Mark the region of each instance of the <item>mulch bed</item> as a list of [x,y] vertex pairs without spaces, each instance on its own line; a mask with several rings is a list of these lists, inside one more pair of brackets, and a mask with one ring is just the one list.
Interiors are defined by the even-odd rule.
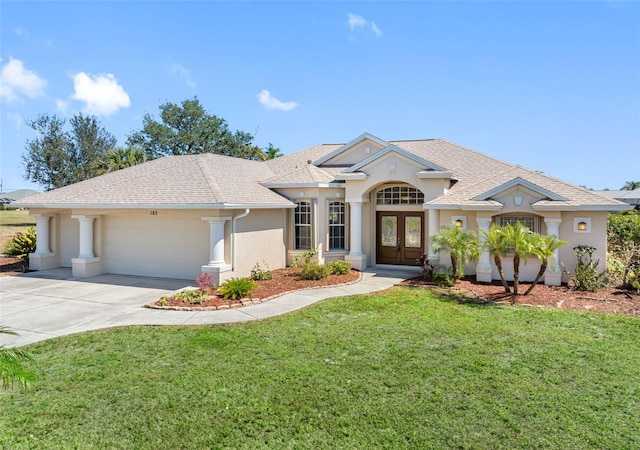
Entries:
[[25,262],[17,258],[10,257],[4,256],[0,256],[0,277],[4,276],[8,276],[21,274],[28,270]]

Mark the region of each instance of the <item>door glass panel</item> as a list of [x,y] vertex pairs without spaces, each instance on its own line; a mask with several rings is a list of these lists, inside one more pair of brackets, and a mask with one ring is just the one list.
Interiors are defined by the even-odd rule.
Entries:
[[397,216],[381,216],[381,227],[382,229],[381,242],[381,246],[394,247],[397,245]]
[[421,217],[417,216],[405,216],[405,247],[412,248],[420,248],[421,244]]

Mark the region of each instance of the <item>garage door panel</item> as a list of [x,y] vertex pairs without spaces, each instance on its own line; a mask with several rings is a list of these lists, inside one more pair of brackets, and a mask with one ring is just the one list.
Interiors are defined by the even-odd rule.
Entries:
[[106,225],[105,250],[107,272],[112,273],[175,278],[194,279],[200,272],[200,266],[208,262],[209,231],[207,223],[197,218],[171,217],[115,217],[107,217]]

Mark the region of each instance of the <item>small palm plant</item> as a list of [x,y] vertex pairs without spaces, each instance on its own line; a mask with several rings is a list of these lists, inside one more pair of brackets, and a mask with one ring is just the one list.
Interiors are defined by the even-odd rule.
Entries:
[[513,286],[514,295],[518,295],[519,285],[519,281],[520,263],[522,259],[526,265],[527,255],[532,253],[532,232],[520,222],[516,222],[514,225],[508,224],[503,227],[503,231],[505,243],[509,247],[509,251],[513,256],[514,279]]
[[[524,295],[528,295],[536,286],[544,274],[548,266],[549,259],[553,257],[556,249],[568,244],[566,241],[559,240],[555,235],[542,235],[535,233],[537,234],[532,235],[532,242],[531,251],[540,261],[541,265],[540,269],[534,281],[525,292]],[[554,259],[550,260],[554,264]]]
[[483,236],[482,247],[488,251],[493,255],[494,261],[506,293],[510,293],[511,291],[505,277],[502,262],[503,257],[510,252],[510,247],[506,241],[503,227],[501,227],[494,223],[490,227],[488,231],[482,230]]
[[[2,379],[3,388],[11,387],[16,383],[20,386],[26,389],[31,381],[35,378],[35,373],[24,368],[23,363],[29,361],[33,361],[33,358],[27,353],[19,349],[5,347],[0,344],[0,376]],[[16,333],[3,326],[0,326],[0,333],[5,334],[16,335]]]
[[462,278],[464,275],[464,267],[466,263],[477,259],[479,255],[478,241],[476,235],[471,231],[466,231],[454,225],[444,225],[441,230],[432,237],[431,245],[434,252],[438,252],[442,250],[450,251],[451,265],[453,273],[456,278]]

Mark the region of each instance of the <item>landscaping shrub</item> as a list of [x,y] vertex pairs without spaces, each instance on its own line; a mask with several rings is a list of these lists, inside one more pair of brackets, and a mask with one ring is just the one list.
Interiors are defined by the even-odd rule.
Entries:
[[33,227],[28,227],[23,234],[23,232],[18,232],[7,241],[4,251],[6,255],[25,260],[27,260],[29,254],[35,252],[36,248],[36,229]]
[[568,271],[563,267],[563,271],[570,279],[574,285],[574,289],[585,291],[596,291],[606,285],[606,273],[598,271],[599,260],[593,260],[593,253],[597,250],[594,246],[580,245],[574,248],[577,259],[577,265],[575,274]]
[[184,290],[172,296],[174,299],[179,300],[186,301],[191,304],[201,304],[208,300],[208,295],[201,290]]
[[322,265],[315,261],[310,261],[303,266],[300,275],[303,280],[318,280],[326,278],[330,275],[331,271],[330,267],[326,265]]
[[421,267],[424,279],[432,282],[435,268],[428,260],[427,254],[423,253],[420,258],[416,260],[416,264],[419,264]]
[[317,255],[317,249],[312,249],[294,257],[290,267],[294,268],[298,268],[307,264],[313,261],[315,256]]
[[208,290],[214,287],[213,277],[208,273],[201,273],[195,280],[201,290],[204,291]]
[[219,289],[219,293],[223,296],[224,299],[233,299],[235,300],[245,298],[249,295],[248,294],[256,288],[256,284],[251,280],[247,278],[230,278],[221,285]]
[[267,265],[265,262],[265,269],[262,268],[258,262],[251,271],[251,280],[255,281],[259,281],[270,280],[274,278],[273,271],[269,270]]
[[336,275],[344,275],[348,274],[351,269],[351,263],[347,261],[331,261],[325,265],[328,266],[331,274]]

